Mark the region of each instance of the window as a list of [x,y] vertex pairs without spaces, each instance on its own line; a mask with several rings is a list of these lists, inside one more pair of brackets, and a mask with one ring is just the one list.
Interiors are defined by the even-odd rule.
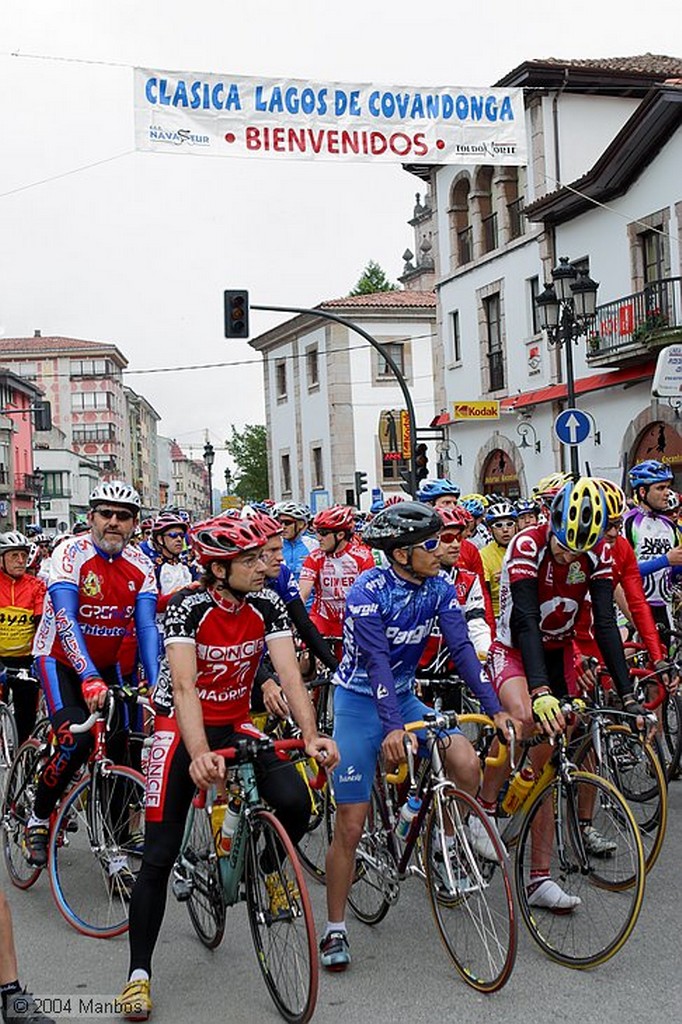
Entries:
[[99,391],[97,392],[81,392],[73,393],[71,397],[72,401],[72,411],[77,412],[83,411],[112,409],[115,408],[115,399],[113,393]]
[[[397,343],[383,343],[382,347],[388,355],[394,361],[402,375],[405,375],[404,345],[399,342]],[[394,377],[394,372],[382,353],[379,353],[378,374],[381,378],[387,376]]]
[[70,367],[70,377],[111,377],[116,375],[116,369],[112,361],[107,359],[91,359],[87,360],[71,360]]
[[291,484],[291,459],[288,453],[281,454],[281,483],[282,493],[290,494],[292,489]]
[[665,256],[663,244],[663,235],[657,231],[650,230],[641,234],[641,240],[644,281],[645,285],[665,277]]
[[108,453],[104,455],[95,455],[89,456],[90,460],[98,465],[102,471],[115,472],[117,469],[117,465],[116,458]]
[[497,213],[493,212],[488,216],[482,219],[484,248],[484,252],[487,253],[494,251],[498,246],[498,222]]
[[312,484],[313,488],[324,488],[323,452],[321,446],[314,446],[312,449]]
[[17,364],[13,364],[12,368],[20,377],[27,379],[35,379],[37,376],[37,364],[34,362],[21,362]]
[[409,470],[409,464],[408,460],[402,459],[391,459],[384,456],[382,463],[382,476],[384,481],[397,481],[401,479],[400,470]]
[[524,202],[523,197],[519,197],[508,204],[507,209],[508,209],[510,238],[515,239],[522,236],[525,231],[525,218],[522,211]]
[[47,499],[58,498],[67,498],[71,496],[70,483],[70,473],[66,471],[42,471],[43,484],[42,497]]
[[15,398],[13,389],[8,384],[4,383],[0,385],[0,410],[15,408]]
[[114,424],[99,424],[90,426],[82,426],[74,427],[72,434],[74,443],[78,444],[111,442],[116,440],[115,428]]
[[528,294],[530,306],[530,313],[529,320],[532,335],[536,335],[541,333],[540,317],[538,308],[536,304],[536,300],[539,294],[539,279],[536,275],[535,277],[528,279]]
[[276,396],[278,400],[286,399],[287,395],[287,384],[286,363],[284,360],[276,361],[275,367],[276,381]]
[[306,362],[307,382],[308,390],[319,387],[319,368],[318,351],[317,347],[306,349]]
[[499,293],[483,299],[483,305],[485,317],[488,367],[489,371],[489,390],[494,391],[499,390],[505,387],[504,361],[503,357],[501,331],[500,298]]
[[451,333],[450,331],[451,345],[451,363],[461,363],[461,342],[459,316],[459,310],[451,312],[450,317]]

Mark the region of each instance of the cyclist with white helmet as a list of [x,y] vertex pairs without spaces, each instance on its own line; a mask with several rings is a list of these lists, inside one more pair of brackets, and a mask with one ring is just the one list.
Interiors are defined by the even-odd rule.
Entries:
[[[129,543],[141,507],[138,493],[124,482],[114,480],[98,484],[89,497],[89,533],[63,541],[54,552],[44,612],[34,643],[35,671],[40,680],[58,746],[40,775],[33,813],[26,826],[23,845],[28,862],[38,867],[45,866],[50,815],[71,780],[87,759],[92,743],[92,733],[72,735],[69,726],[84,722],[90,713],[104,704],[109,688],[120,683],[119,652],[129,624],[134,619],[142,661],[150,687],[156,684],[159,646],[155,618],[157,589],[152,564],[140,550]],[[120,761],[125,757],[127,734],[121,716],[111,735],[111,758]]]
[[505,500],[490,505],[486,511],[485,522],[492,535],[492,539],[490,543],[481,549],[480,553],[483,564],[486,583],[490,593],[495,617],[499,616],[499,592],[502,563],[509,544],[516,531],[516,523],[517,513],[513,505]]
[[306,558],[317,546],[315,539],[308,534],[308,527],[313,515],[307,505],[293,501],[281,501],[274,506],[272,513],[283,527],[283,551],[285,563],[291,571],[298,582],[302,567]]

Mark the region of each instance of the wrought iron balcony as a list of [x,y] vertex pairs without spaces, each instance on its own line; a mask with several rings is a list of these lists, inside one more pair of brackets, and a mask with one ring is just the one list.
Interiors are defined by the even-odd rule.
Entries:
[[17,496],[21,496],[36,497],[40,495],[42,489],[43,481],[42,477],[37,474],[15,474],[14,479],[14,489]]
[[588,335],[586,355],[591,365],[604,366],[638,362],[652,357],[660,347],[682,338],[682,278],[676,277],[652,281],[643,290],[597,307],[594,331]]

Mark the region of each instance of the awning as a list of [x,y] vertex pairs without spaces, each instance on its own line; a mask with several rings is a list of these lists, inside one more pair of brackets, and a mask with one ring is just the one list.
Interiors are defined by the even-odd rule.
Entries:
[[[588,376],[575,381],[575,395],[581,395],[621,385],[638,383],[653,378],[655,362],[651,362],[625,367]],[[511,412],[538,405],[567,399],[567,383],[557,383],[501,399],[501,411]],[[455,422],[447,411],[443,411],[431,422],[430,426],[445,426]]]

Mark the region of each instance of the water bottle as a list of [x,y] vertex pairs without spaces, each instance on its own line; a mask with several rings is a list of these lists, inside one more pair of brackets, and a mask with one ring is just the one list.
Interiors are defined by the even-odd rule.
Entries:
[[220,831],[219,846],[219,853],[224,856],[229,853],[232,844],[232,840],[240,818],[241,812],[241,799],[238,793],[231,793],[225,811]]
[[515,774],[511,779],[502,803],[502,808],[504,812],[510,815],[515,813],[523,806],[535,784],[535,776],[532,767],[528,766]]
[[396,835],[401,839],[406,839],[411,829],[412,823],[415,819],[421,807],[421,799],[417,796],[411,795],[402,806],[399,813],[395,828]]
[[210,814],[211,824],[211,831],[214,838],[217,854],[221,855],[222,851],[220,846],[221,840],[221,835],[223,822],[227,807],[226,797],[222,797],[217,797],[211,808]]

